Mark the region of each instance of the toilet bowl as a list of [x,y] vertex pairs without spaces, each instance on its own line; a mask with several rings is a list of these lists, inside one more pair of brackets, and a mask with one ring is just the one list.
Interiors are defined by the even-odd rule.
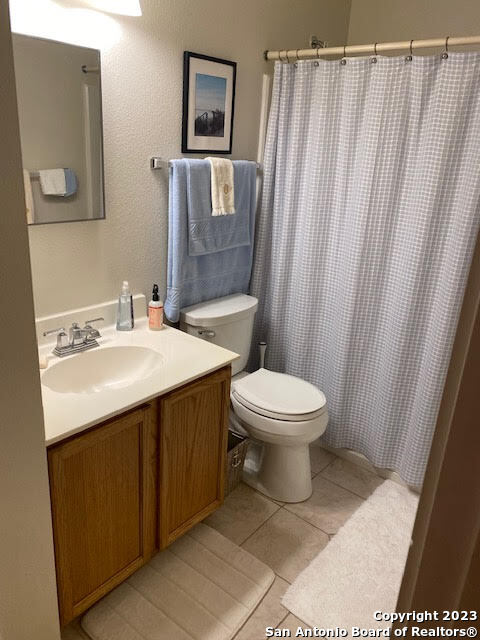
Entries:
[[250,350],[254,317],[258,304],[257,298],[244,294],[234,294],[183,308],[180,315],[180,328],[191,334],[238,353],[240,357],[232,363],[231,403],[235,418],[239,421],[244,429],[262,448],[254,464],[245,467],[243,477],[245,482],[266,495],[282,502],[298,502],[308,499],[312,492],[309,445],[325,431],[328,421],[328,416],[325,396],[317,387],[297,377],[261,368],[253,373],[244,371]]
[[264,447],[256,468],[245,468],[244,479],[246,483],[270,497],[285,502],[298,502],[308,499],[312,492],[311,474],[309,452],[309,444],[322,435],[328,423],[328,414],[324,394],[314,386],[296,377],[267,370],[262,368],[251,374],[232,379],[231,399],[233,410],[247,433]]

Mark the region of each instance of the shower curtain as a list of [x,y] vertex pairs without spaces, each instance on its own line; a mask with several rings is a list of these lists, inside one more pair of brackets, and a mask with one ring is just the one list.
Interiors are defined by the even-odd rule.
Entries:
[[416,486],[422,483],[479,223],[480,167],[480,53],[449,53],[447,59],[440,56],[348,59],[344,61],[299,61],[296,65],[276,63],[264,161],[264,182],[258,221],[251,293],[259,298],[250,366],[254,366],[257,340],[268,341],[266,367],[302,377],[321,388],[326,394],[330,418],[324,441],[329,446],[349,448],[365,455],[375,466],[396,470],[405,481]]

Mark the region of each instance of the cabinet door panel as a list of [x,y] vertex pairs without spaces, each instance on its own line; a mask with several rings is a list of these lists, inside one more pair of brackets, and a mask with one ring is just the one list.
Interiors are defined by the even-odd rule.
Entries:
[[50,449],[48,453],[60,611],[62,623],[66,623],[85,609],[142,565],[151,554],[155,545],[155,523],[151,515],[153,485],[151,470],[151,457],[154,440],[151,410],[148,406]]
[[229,402],[230,366],[160,399],[160,545],[162,549],[196,523],[204,518],[222,503],[226,455]]

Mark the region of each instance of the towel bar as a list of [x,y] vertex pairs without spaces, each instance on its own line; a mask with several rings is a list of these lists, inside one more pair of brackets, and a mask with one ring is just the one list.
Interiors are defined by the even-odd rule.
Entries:
[[[170,162],[166,160],[159,157],[151,157],[150,162],[150,168],[153,170],[159,170],[163,168],[164,168],[165,164],[169,165],[171,163]],[[257,162],[256,165],[257,170],[260,170],[262,168],[260,163]]]

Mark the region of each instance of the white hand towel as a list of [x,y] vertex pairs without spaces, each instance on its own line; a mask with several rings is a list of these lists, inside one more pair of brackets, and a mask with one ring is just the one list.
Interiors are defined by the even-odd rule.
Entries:
[[65,171],[62,167],[58,169],[54,169],[40,170],[39,173],[41,189],[44,195],[65,196],[66,192],[66,184]]
[[24,188],[25,192],[26,214],[27,224],[32,224],[34,221],[34,204],[32,187],[31,182],[30,171],[23,169]]
[[212,210],[212,216],[235,214],[234,199],[234,173],[232,161],[228,159],[209,157],[211,172],[211,188]]

